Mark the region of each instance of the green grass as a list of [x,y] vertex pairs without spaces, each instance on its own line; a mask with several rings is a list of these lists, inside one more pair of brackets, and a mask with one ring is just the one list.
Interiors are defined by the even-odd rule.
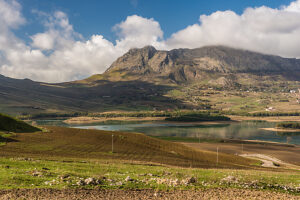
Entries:
[[41,131],[40,129],[32,126],[22,121],[0,113],[0,129],[1,131],[14,132],[32,132]]
[[[212,188],[221,187],[246,188],[253,180],[256,184],[248,187],[258,189],[265,189],[279,191],[285,191],[280,187],[287,186],[290,188],[294,188],[299,185],[300,174],[292,171],[284,172],[279,172],[247,170],[211,169],[197,169],[159,166],[151,166],[142,164],[124,163],[105,161],[92,161],[84,162],[81,160],[35,160],[20,158],[0,158],[0,189],[27,188],[75,188],[79,187],[92,188],[95,186],[76,186],[77,180],[93,177],[98,179],[102,179],[102,184],[98,185],[97,188],[108,189],[157,189],[159,190],[182,189]],[[177,179],[180,181],[189,177],[195,177],[197,181],[195,184],[186,185],[182,184],[173,187],[166,183],[158,183],[156,179],[164,179],[173,180]],[[221,180],[229,175],[235,177],[239,180],[238,183],[226,183]],[[126,182],[125,179],[128,176],[135,180],[134,182]],[[68,174],[69,177],[63,180],[60,177]],[[33,176],[36,172],[40,173],[40,176]],[[116,183],[121,181],[122,185],[116,185]],[[292,189],[287,191],[293,193]],[[53,184],[45,184],[48,182]]]

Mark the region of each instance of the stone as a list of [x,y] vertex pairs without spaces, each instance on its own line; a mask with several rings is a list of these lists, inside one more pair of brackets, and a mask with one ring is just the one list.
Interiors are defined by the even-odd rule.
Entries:
[[133,179],[129,176],[128,175],[125,179],[125,181],[129,182],[127,181],[133,181]]
[[238,182],[238,179],[235,177],[230,175],[222,179],[222,181],[229,182]]
[[84,182],[86,185],[97,185],[101,184],[101,180],[90,177],[90,178],[85,179]]
[[194,183],[196,183],[196,179],[193,177],[191,177],[187,179],[187,183],[189,184]]
[[81,180],[80,180],[75,184],[79,186],[84,186],[85,185],[85,181]]

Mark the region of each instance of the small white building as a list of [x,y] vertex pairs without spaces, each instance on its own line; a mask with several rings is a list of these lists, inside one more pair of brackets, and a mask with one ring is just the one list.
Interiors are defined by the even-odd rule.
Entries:
[[269,111],[271,111],[275,109],[273,107],[269,107],[264,110]]

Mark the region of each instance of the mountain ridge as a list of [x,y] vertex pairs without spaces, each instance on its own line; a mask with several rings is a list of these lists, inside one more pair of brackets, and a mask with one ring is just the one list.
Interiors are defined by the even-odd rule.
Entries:
[[295,58],[285,58],[278,56],[263,54],[251,51],[232,48],[224,46],[209,46],[192,49],[174,49],[169,51],[157,50],[152,46],[147,46],[139,49],[135,48],[130,50],[122,56],[117,59],[103,74],[104,75],[117,71],[126,73],[127,74],[143,76],[152,75],[156,77],[161,76],[166,77],[176,82],[196,81],[202,78],[201,73],[218,73],[222,74],[245,73],[249,73],[258,75],[273,74],[281,74],[289,78],[289,73],[291,73],[291,77],[300,75],[300,60]]
[[[94,75],[86,79],[75,81],[54,84],[38,82],[27,79],[16,79],[0,76],[0,112],[16,115],[15,113],[24,115],[33,113],[56,112],[97,112],[114,110],[167,109],[201,109],[211,107],[215,109],[255,110],[265,110],[264,108],[271,105],[275,98],[278,104],[287,105],[297,100],[295,95],[288,95],[290,90],[297,90],[300,86],[300,60],[264,54],[222,46],[211,46],[193,49],[176,49],[168,51],[157,50],[151,46],[132,49],[119,58],[102,74]],[[243,108],[244,99],[250,95],[249,106]],[[300,110],[299,105],[292,103],[291,109]],[[228,97],[227,102],[218,102],[221,97]],[[269,99],[265,94],[272,95],[277,93],[277,97]],[[282,109],[287,107],[283,105]],[[250,92],[246,94],[242,92]]]

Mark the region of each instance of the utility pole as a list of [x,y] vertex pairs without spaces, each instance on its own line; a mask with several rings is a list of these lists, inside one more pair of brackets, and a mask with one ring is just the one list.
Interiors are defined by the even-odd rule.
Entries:
[[217,147],[217,164],[218,166],[219,157],[218,159],[219,155],[219,147]]
[[112,133],[112,154],[114,152],[114,148],[113,139],[114,135]]

